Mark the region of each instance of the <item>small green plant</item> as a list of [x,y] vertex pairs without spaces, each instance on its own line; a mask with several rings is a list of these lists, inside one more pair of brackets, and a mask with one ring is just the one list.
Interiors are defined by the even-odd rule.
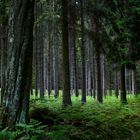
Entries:
[[0,140],[15,140],[18,134],[17,132],[13,132],[7,131],[9,132],[2,132],[4,131],[0,132]]
[[16,129],[18,133],[18,138],[19,136],[20,140],[38,140],[44,137],[45,137],[45,130],[47,126],[42,125],[42,123],[35,120],[31,120],[31,123],[27,124],[29,125],[23,124],[17,124]]

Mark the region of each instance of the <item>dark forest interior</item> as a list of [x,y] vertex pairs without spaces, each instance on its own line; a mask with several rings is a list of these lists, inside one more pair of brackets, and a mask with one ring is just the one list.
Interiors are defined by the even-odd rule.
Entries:
[[0,140],[140,140],[140,47],[140,0],[0,0]]

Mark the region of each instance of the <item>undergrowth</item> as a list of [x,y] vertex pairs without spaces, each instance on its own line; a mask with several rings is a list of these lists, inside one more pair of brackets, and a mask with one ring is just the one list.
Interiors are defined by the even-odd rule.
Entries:
[[[103,104],[96,103],[92,97],[88,97],[86,105],[81,105],[81,97],[75,98],[77,97],[72,97],[73,105],[66,108],[62,108],[61,105],[62,98],[60,96],[57,100],[52,97],[50,99],[46,98],[42,100],[34,98],[31,99],[30,115],[31,119],[38,121],[31,121],[30,125],[25,125],[21,124],[17,125],[17,130],[14,132],[0,132],[0,140],[13,140],[18,138],[20,140],[27,140],[25,139],[32,140],[140,140],[140,96],[135,97],[130,95],[128,97],[128,104],[124,105],[120,103],[120,100],[115,98],[114,96],[106,97]],[[8,139],[5,138],[8,137]]]
[[[140,96],[135,97],[133,96],[128,96],[128,103],[127,105],[123,105],[121,104],[119,99],[117,99],[113,96],[111,97],[106,97],[103,104],[100,104],[95,101],[92,97],[88,97],[87,102],[85,105],[81,105],[81,98],[72,97],[73,105],[72,107],[70,106],[65,109],[61,109],[61,98],[58,98],[58,100],[54,100],[53,98],[47,99],[43,101],[37,100],[32,100],[31,109],[31,113],[41,109],[46,108],[46,117],[53,121],[52,125],[50,125],[48,129],[47,134],[48,139],[53,140],[140,140]],[[44,121],[40,113],[40,120],[38,121]]]

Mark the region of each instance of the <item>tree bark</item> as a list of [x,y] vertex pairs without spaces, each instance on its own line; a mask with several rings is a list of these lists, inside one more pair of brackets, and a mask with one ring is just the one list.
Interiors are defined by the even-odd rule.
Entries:
[[126,94],[126,89],[125,85],[126,87],[125,82],[125,65],[122,65],[121,70],[121,102],[123,103],[127,103]]
[[63,64],[63,104],[61,105],[66,106],[73,104],[71,103],[70,90],[70,79],[69,64],[69,50],[68,35],[69,37],[68,32],[68,0],[62,0],[62,16],[63,20],[62,25],[62,41],[63,43],[62,48]]
[[96,51],[97,55],[96,53],[97,57],[97,101],[101,103],[103,102],[103,98],[102,85],[101,72],[101,54],[99,46],[97,46]]
[[47,60],[48,65],[47,63],[48,68],[47,72],[48,71],[47,75],[48,74],[47,76],[48,78],[47,82],[48,80],[48,96],[50,97],[52,90],[52,65],[51,64],[53,55],[52,54],[52,48],[53,50],[52,46],[53,44],[52,43],[53,39],[52,41],[53,37],[52,39],[52,32],[53,34],[52,30],[52,26],[51,22],[49,22],[48,33],[48,60],[47,58],[48,62]]
[[86,67],[85,64],[86,66],[85,57],[85,44],[86,40],[85,29],[84,21],[85,23],[84,8],[84,0],[80,0],[81,8],[81,52],[82,66],[82,104],[86,103]]
[[118,77],[118,73],[119,72],[115,71],[115,83],[114,81],[115,85],[114,83],[115,88],[114,86],[115,90],[115,95],[118,99],[119,93],[119,86]]
[[136,81],[136,68],[132,69],[132,94],[134,94],[134,96],[137,92]]
[[2,24],[1,29],[1,100],[0,104],[2,104],[3,96],[5,88],[6,82],[6,78],[7,64],[7,48],[8,34],[8,29],[7,25],[8,27],[8,22],[7,17]]
[[112,76],[111,71],[110,69],[109,76],[109,95],[112,96]]
[[16,123],[27,123],[29,119],[28,117],[29,107],[29,100],[31,81],[32,69],[32,65],[33,37],[33,20],[34,14],[33,16],[34,8],[34,1],[28,0],[14,0],[12,1],[11,2],[10,9],[9,24],[8,45],[8,66],[7,75],[6,88],[4,94],[2,113],[2,125],[3,127],[7,127],[12,129],[14,128]]
[[96,73],[96,60],[94,52],[93,53],[93,96],[95,100],[96,96],[96,78],[97,80],[96,76],[97,78]]
[[59,41],[58,35],[55,31],[54,33],[54,37],[53,52],[53,63],[54,77],[54,97],[57,98],[59,94],[58,79],[58,72],[59,74],[58,65],[59,61],[58,58],[59,60],[58,56],[59,50],[59,46],[58,39]]

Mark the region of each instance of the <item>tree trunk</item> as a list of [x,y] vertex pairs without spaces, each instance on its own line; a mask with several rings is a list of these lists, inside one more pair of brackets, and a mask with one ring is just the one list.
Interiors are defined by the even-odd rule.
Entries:
[[85,44],[86,40],[84,22],[85,22],[84,9],[84,0],[80,0],[81,8],[81,39],[82,37],[81,41],[82,39],[81,44],[81,52],[82,66],[82,104],[86,103],[86,68],[85,64],[86,66],[85,57]]
[[54,33],[54,37],[53,52],[53,63],[54,77],[54,97],[57,98],[59,94],[58,79],[58,73],[59,73],[58,69],[58,65],[59,59],[58,61],[59,57],[58,59],[59,49],[59,43],[58,42],[59,38],[58,40],[58,35],[55,31]]
[[87,94],[90,96],[92,96],[92,51],[90,51],[92,48],[92,42],[93,41],[89,40],[89,47],[87,47],[88,52],[87,55],[88,55],[87,58],[87,83],[88,81],[87,86]]
[[[53,81],[54,87],[53,85],[54,89],[54,97],[57,98],[59,94],[58,80],[59,70],[59,64],[58,66],[59,60],[59,56],[58,58],[59,52],[59,39],[57,27],[55,25],[55,21],[54,16],[56,15],[53,15],[53,79],[54,77]],[[52,5],[52,10],[54,14],[56,8],[55,5],[55,1],[53,0]]]
[[129,87],[129,94],[133,93],[132,92],[132,72],[130,68],[129,73],[129,77],[128,81]]
[[119,88],[118,77],[118,73],[119,72],[115,71],[115,83],[114,81],[115,85],[114,83],[115,89],[115,95],[118,99],[119,93]]
[[78,68],[77,63],[77,59],[76,48],[76,44],[74,48],[73,47],[74,51],[73,49],[74,53],[74,84],[75,94],[77,98],[79,96],[78,85],[78,75],[77,70]]
[[70,90],[70,79],[69,64],[69,50],[68,35],[68,0],[62,0],[62,15],[63,19],[62,28],[62,40],[63,44],[62,48],[63,64],[63,106],[67,106],[73,104],[71,103]]
[[95,100],[96,97],[96,61],[95,54],[93,52],[94,57],[93,55],[93,94]]
[[112,96],[112,76],[111,71],[110,69],[109,76],[109,95]]
[[122,65],[121,70],[121,95],[120,93],[121,97],[121,102],[123,103],[127,103],[126,94],[125,80],[125,65]]
[[6,77],[7,65],[7,44],[8,38],[7,25],[8,23],[6,22],[8,22],[6,18],[5,20],[2,24],[1,31],[1,100],[0,104],[2,104],[3,96],[5,88],[6,81]]
[[33,43],[32,45],[33,39],[33,12],[34,2],[30,0],[12,0],[11,3],[10,7],[9,26],[8,47],[8,64],[7,77],[6,86],[3,103],[2,114],[2,125],[3,127],[7,127],[12,129],[14,128],[16,123],[27,123],[29,118],[28,119],[29,105],[29,99],[31,82],[32,68],[32,57]]
[[101,71],[101,55],[100,57],[101,54],[99,46],[97,46],[97,51],[96,49],[97,57],[97,101],[101,103],[103,102],[103,98],[102,85]]
[[102,93],[104,97],[105,94],[105,57],[103,53],[101,53],[101,68],[102,82]]
[[[38,33],[37,31],[38,35],[37,33],[38,39],[38,45],[39,53],[38,51],[39,55],[38,53],[39,61],[38,59],[39,63],[39,73],[40,77],[39,81],[40,85],[40,98],[44,98],[45,93],[44,84],[44,40],[43,36],[44,32],[44,25],[42,21],[41,21],[38,28]],[[43,5],[40,3],[38,3],[38,12],[39,10],[38,18],[42,15],[43,11]]]
[[132,94],[136,94],[137,93],[136,82],[136,68],[134,69],[132,69]]
[[48,57],[47,61],[48,65],[47,63],[48,68],[47,72],[48,76],[47,74],[48,81],[47,79],[48,83],[48,96],[50,97],[52,89],[52,74],[51,69],[52,71],[51,67],[52,69],[51,65],[51,61],[52,57],[51,59],[52,55],[52,26],[50,22],[49,21],[48,32]]
[[75,0],[71,0],[69,4],[69,42],[70,58],[70,82],[72,95],[74,92],[77,97],[79,95],[78,91],[77,82],[77,64],[76,59],[77,61],[76,46],[76,33],[75,29],[76,23],[76,16],[75,12],[76,8],[75,5]]

